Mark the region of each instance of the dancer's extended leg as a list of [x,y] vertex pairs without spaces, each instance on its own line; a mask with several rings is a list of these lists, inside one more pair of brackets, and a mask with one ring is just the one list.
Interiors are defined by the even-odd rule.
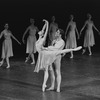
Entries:
[[77,51],[83,48],[81,47],[83,46],[78,46],[80,47],[77,47],[73,49],[66,49],[57,51],[56,55],[57,54],[58,55],[63,53],[67,53],[73,51]]

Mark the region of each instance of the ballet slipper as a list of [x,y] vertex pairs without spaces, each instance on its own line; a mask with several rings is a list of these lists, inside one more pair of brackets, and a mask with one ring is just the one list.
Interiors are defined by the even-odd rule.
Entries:
[[4,65],[3,64],[2,60],[0,63],[0,66]]
[[9,65],[5,68],[10,68],[10,65]]
[[49,91],[53,91],[54,89],[54,87],[51,87],[45,90]]
[[93,53],[89,53],[89,56],[93,55],[91,54]]
[[26,58],[25,63],[28,61]]
[[59,93],[60,91],[60,89],[58,89],[55,91]]
[[72,59],[73,57],[74,56],[69,57]]
[[85,52],[85,50],[83,49],[82,56]]
[[44,85],[42,87],[42,91],[45,92],[45,88],[48,86]]
[[0,64],[0,68],[2,66],[1,62]]
[[35,64],[35,62],[33,62],[30,64]]
[[28,57],[26,57],[25,63],[28,62]]

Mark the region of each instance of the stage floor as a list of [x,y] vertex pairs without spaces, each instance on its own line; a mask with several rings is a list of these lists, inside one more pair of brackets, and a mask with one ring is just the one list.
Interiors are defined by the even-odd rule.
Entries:
[[[91,56],[86,55],[88,54],[83,55],[76,53],[75,54],[73,59],[69,59],[69,55],[64,56],[62,59],[62,64],[61,68],[62,76],[61,91],[62,92],[58,93],[55,91],[47,91],[43,93],[41,90],[41,88],[43,80],[43,71],[38,72],[40,73],[33,73],[35,65],[31,65],[30,62],[26,63],[23,61],[26,59],[18,58],[12,58],[10,59],[11,67],[10,69],[6,69],[6,63],[1,67],[0,68],[0,100],[100,100],[100,53],[95,53]],[[50,85],[50,78],[48,82],[48,88]]]

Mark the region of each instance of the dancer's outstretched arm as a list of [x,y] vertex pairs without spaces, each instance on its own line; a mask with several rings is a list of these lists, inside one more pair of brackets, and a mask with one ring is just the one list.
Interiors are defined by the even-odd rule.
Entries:
[[100,36],[100,32],[99,31],[93,23],[94,30],[95,29],[98,33]]
[[27,32],[29,31],[30,27],[28,27],[24,33],[22,39],[23,44],[24,42],[24,38]]
[[11,37],[19,44],[21,45],[21,43],[14,37],[12,33],[11,32]]
[[[46,24],[46,28],[43,39],[44,39],[45,42],[47,36],[49,24],[47,20],[42,20],[45,21]],[[44,27],[43,28],[44,30]]]
[[82,33],[82,32],[87,24],[87,21],[86,21],[80,32],[80,36]]
[[75,29],[79,40],[79,36],[80,36],[78,31],[77,26]]
[[3,30],[0,35],[0,39],[1,39],[4,33]]

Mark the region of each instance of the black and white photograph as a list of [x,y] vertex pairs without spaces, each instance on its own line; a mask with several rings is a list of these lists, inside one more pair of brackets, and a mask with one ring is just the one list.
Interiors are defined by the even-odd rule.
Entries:
[[0,100],[100,100],[100,1],[98,0],[0,0]]

